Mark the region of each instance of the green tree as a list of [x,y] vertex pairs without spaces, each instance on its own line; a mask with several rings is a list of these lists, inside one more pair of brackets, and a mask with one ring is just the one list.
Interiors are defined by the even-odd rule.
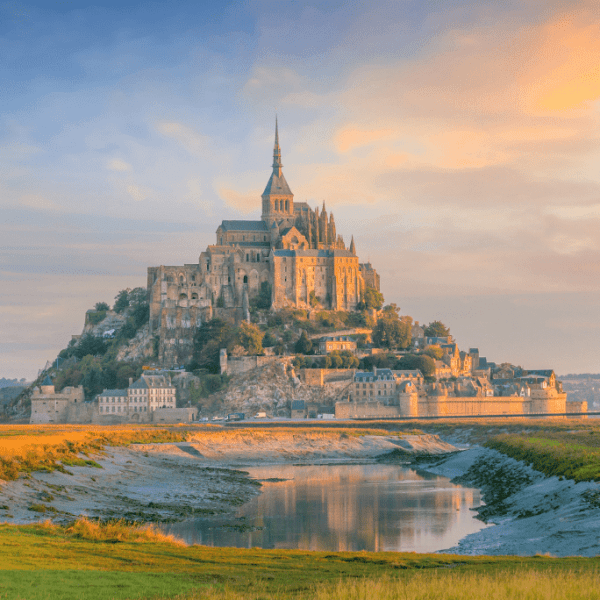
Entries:
[[194,340],[193,355],[192,362],[214,374],[218,373],[220,369],[220,349],[225,348],[229,353],[237,341],[237,334],[236,330],[232,324],[219,318],[215,318],[201,325],[196,334]]
[[98,311],[105,311],[103,312],[110,310],[110,309],[109,305],[105,302],[97,302],[95,305],[95,310]]
[[425,377],[432,377],[435,373],[435,362],[431,357],[423,354],[419,355],[412,354],[408,354],[401,357],[401,359],[396,363],[395,368],[401,370],[410,370],[419,369],[424,376]]
[[360,309],[374,309],[378,310],[382,307],[384,302],[384,298],[382,294],[374,288],[367,286],[364,291],[362,296],[362,300],[360,304]]
[[276,343],[277,341],[274,335],[269,331],[267,331],[264,335],[262,342],[263,346],[263,347],[267,348],[268,347],[273,347]]
[[430,323],[424,328],[424,335],[427,337],[446,337],[450,335],[450,329],[444,325],[441,321],[437,320]]
[[435,360],[441,360],[444,353],[442,349],[439,345],[429,345],[424,349],[423,353],[428,356],[429,356]]
[[372,334],[373,343],[378,347],[393,350],[406,348],[410,345],[412,336],[410,322],[407,320],[400,319],[396,311],[394,310],[383,311],[382,315],[378,320]]
[[255,325],[250,323],[242,322],[237,332],[237,342],[251,355],[256,355],[263,354],[263,347],[262,343],[263,339],[263,335],[259,328]]
[[251,299],[250,303],[253,308],[266,310],[270,309],[272,301],[272,294],[271,285],[266,281],[262,281],[261,284],[258,296]]
[[311,340],[309,339],[307,334],[305,330],[303,330],[300,336],[295,345],[294,349],[297,354],[309,354],[312,350],[313,345]]
[[99,355],[101,356],[105,354],[107,350],[107,345],[103,339],[88,333],[80,339],[79,344],[73,348],[73,355],[80,359],[88,355],[94,356]]
[[128,288],[120,291],[115,298],[115,303],[113,309],[115,312],[120,313],[127,309],[129,306],[129,293],[132,291]]
[[282,356],[285,352],[285,346],[281,340],[278,340],[274,347],[274,351],[275,355]]

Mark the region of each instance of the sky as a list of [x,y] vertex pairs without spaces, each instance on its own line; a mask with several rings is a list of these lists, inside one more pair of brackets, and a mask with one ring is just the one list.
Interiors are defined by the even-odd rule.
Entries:
[[85,311],[101,300],[111,304],[120,289],[145,285],[148,266],[193,263],[211,242],[221,219],[259,219],[260,197],[271,171],[275,113],[278,117],[284,172],[297,201],[327,206],[348,243],[353,233],[360,261],[370,260],[381,276],[383,296],[422,324],[438,319],[447,324],[462,350],[477,346],[484,357],[529,368],[554,368],[558,374],[600,371],[600,66],[600,8],[597,1],[511,0],[488,2],[472,0],[270,1],[58,1],[0,1],[0,376],[31,378],[82,330]]

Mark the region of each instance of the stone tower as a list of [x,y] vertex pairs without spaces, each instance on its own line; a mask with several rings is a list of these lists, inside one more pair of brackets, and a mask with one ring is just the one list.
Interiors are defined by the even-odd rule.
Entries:
[[290,226],[294,224],[295,219],[293,195],[285,178],[282,171],[281,152],[279,144],[277,117],[276,119],[275,139],[273,157],[273,170],[267,185],[262,195],[262,219],[271,227],[272,223],[276,222],[278,226],[282,225],[286,226]]

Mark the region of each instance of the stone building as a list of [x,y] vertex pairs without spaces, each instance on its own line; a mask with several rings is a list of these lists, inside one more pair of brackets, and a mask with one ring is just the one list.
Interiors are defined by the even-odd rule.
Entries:
[[141,418],[140,413],[149,413],[159,409],[176,409],[176,387],[172,384],[169,375],[148,375],[144,374],[136,381],[131,380],[128,389],[104,390],[97,398],[99,415],[113,414]]
[[84,393],[83,386],[73,387],[66,387],[60,392],[56,392],[55,387],[49,376],[46,376],[41,386],[34,388],[31,398],[31,411],[30,424],[59,423],[69,423],[76,413],[85,412],[88,407],[84,401]]
[[297,202],[284,176],[276,122],[272,172],[262,196],[262,215],[260,220],[226,220],[217,228],[215,243],[200,254],[198,262],[179,266],[149,267],[147,282],[150,306],[150,332],[159,336],[159,361],[166,366],[182,364],[190,358],[195,329],[203,322],[218,317],[238,322],[249,318],[250,301],[261,293],[270,293],[273,308],[296,307],[306,308],[319,307],[334,310],[354,310],[360,301],[366,284],[379,290],[379,277],[370,263],[360,264],[353,237],[348,248],[337,231],[334,216],[328,213],[325,206],[313,209],[305,202]]
[[373,373],[359,371],[355,374],[348,400],[336,403],[336,418],[382,418],[405,417],[472,416],[552,414],[563,414],[567,412],[585,412],[588,406],[567,402],[567,395],[551,370],[530,371],[528,375],[512,380],[490,380],[480,377],[459,377],[453,382],[438,381],[428,384],[411,379],[399,378],[397,373],[388,369],[374,369]]

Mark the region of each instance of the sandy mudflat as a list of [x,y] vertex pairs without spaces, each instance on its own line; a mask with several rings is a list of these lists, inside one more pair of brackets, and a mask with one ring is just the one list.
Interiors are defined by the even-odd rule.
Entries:
[[372,436],[347,436],[340,433],[251,431],[228,431],[226,436],[198,434],[191,442],[141,445],[106,449],[104,454],[92,457],[103,467],[68,467],[69,474],[58,472],[35,472],[14,482],[2,482],[0,486],[0,520],[15,523],[35,522],[47,518],[60,522],[68,522],[81,515],[97,518],[124,518],[137,521],[169,522],[216,515],[226,517],[233,514],[239,505],[260,493],[260,484],[249,477],[242,466],[279,463],[306,463],[373,458],[397,450],[409,454],[441,454],[454,451],[454,447],[431,435],[398,437]]
[[[575,483],[567,480],[559,481],[558,477],[549,477],[495,451],[482,448],[473,448],[452,456],[435,466],[424,466],[427,470],[481,488],[484,493],[484,500],[489,504],[480,511],[486,522],[494,525],[461,539],[457,546],[448,550],[452,553],[475,555],[530,555],[547,553],[557,556],[600,556],[600,484],[592,482]],[[486,480],[494,482],[491,486]]]

